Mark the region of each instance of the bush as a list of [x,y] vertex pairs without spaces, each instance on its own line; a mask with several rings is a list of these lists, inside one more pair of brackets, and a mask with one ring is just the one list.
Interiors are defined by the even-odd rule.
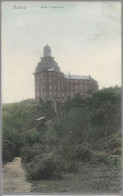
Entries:
[[93,151],[89,148],[87,144],[85,145],[83,145],[79,144],[81,145],[76,145],[74,148],[73,158],[78,160],[81,161],[91,161],[91,160],[93,156]]
[[2,154],[3,162],[6,161],[12,161],[15,156],[20,156],[20,149],[22,146],[22,139],[18,132],[19,131],[11,130],[7,130],[9,131],[4,131],[2,137]]
[[78,171],[78,163],[74,161],[67,161],[69,160],[65,161],[65,167],[64,171],[67,173],[77,173]]
[[29,145],[23,147],[21,150],[21,159],[23,163],[27,163],[31,162],[31,161],[35,156],[40,155],[40,154],[45,152],[46,148],[44,145],[38,144],[34,144],[34,145],[30,147],[31,146],[27,146]]
[[60,155],[52,153],[44,153],[36,156],[32,159],[31,163],[27,164],[26,165],[26,176],[28,180],[36,180],[47,179],[51,179],[55,177],[60,177],[62,172],[64,171],[64,162],[63,158]]
[[58,146],[60,141],[60,139],[59,139],[55,130],[53,127],[49,127],[48,130],[47,132],[46,130],[45,137],[44,135],[46,143],[50,144],[48,145],[53,145]]
[[2,152],[2,156],[3,162],[6,161],[12,161],[15,156],[15,144],[8,140],[4,140],[2,146],[2,150],[3,148]]
[[34,127],[33,129],[31,129],[27,131],[22,133],[24,144],[31,145],[33,145],[35,143],[40,143],[40,135],[36,130]]

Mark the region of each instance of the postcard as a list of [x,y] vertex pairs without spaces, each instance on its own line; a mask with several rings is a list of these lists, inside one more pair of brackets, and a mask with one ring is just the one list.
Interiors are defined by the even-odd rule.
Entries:
[[122,158],[121,117],[121,83],[122,79],[121,74],[121,1],[98,1],[1,1],[1,51],[2,62],[1,66],[2,86],[2,195],[17,194],[62,194],[77,195],[90,194],[94,195],[111,194],[122,194],[122,181],[121,162]]

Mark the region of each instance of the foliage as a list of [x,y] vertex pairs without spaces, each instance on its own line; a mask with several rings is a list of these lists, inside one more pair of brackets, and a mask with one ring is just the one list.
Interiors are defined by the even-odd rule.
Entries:
[[12,160],[15,156],[15,144],[11,142],[8,140],[4,140],[3,144],[2,142],[2,147],[3,151],[2,152],[2,156],[4,161],[12,161]]
[[70,160],[66,160],[64,163],[64,172],[67,173],[78,173],[79,169],[78,164],[78,162],[73,160],[72,161]]
[[35,119],[41,116],[47,116],[47,119],[52,118],[54,115],[53,109],[51,107],[50,103],[44,103],[43,105],[39,105],[35,100],[31,99],[32,100],[28,99],[30,100],[25,100],[18,103],[4,104],[2,108],[2,113],[3,127],[3,131],[6,130],[17,130],[20,132],[31,129],[32,128],[36,125],[35,123]]
[[36,143],[40,143],[40,135],[34,127],[33,129],[31,129],[22,133],[21,134],[22,138],[23,136],[23,143],[26,145],[32,145]]
[[90,193],[94,195],[101,195],[107,192],[110,196],[112,194],[110,193],[115,193],[117,195],[121,193],[122,191],[122,176],[121,167],[117,166],[116,168],[115,164],[110,165],[102,163],[100,161],[99,165],[98,162],[93,164],[89,162],[90,163],[84,162],[80,162],[78,167],[78,173],[68,173],[63,176],[62,181],[61,179],[53,180],[54,179],[36,181],[32,181],[32,192],[43,193],[47,194],[48,193],[58,193],[62,194],[64,193],[66,195],[72,193],[76,195],[76,193],[86,193],[86,195],[88,195],[87,193]]
[[55,177],[59,177],[62,171],[63,165],[63,158],[59,155],[52,152],[48,152],[50,153],[42,153],[39,155],[35,156],[29,164],[25,166],[26,168],[26,175],[29,180],[33,180],[48,179]]
[[[3,137],[2,135],[3,143],[3,151],[2,149],[3,157],[3,161],[8,161],[12,160],[15,156],[19,156],[20,154],[20,148],[24,145],[28,144],[31,145],[35,143],[40,142],[40,136],[38,132],[37,132],[33,129],[36,125],[35,119],[41,116],[47,116],[47,119],[52,119],[55,114],[49,102],[44,104],[40,105],[33,99],[27,99],[29,100],[24,100],[18,103],[3,104],[2,109],[2,129]],[[10,144],[11,142],[11,146],[10,148]]]
[[17,131],[7,131],[3,132],[2,148],[2,154],[3,162],[8,161],[12,161],[15,156],[20,156],[20,149],[22,146],[22,139],[20,135]]
[[70,98],[64,103],[62,112],[60,112],[58,116],[55,118],[54,123],[54,127],[56,131],[60,138],[63,138],[64,142],[64,144],[80,144],[84,142],[91,143],[96,141],[100,139],[100,138],[107,137],[119,130],[121,129],[121,90],[118,86],[113,88],[108,88],[100,90],[97,91],[90,96],[84,97],[80,95],[75,96],[75,97],[70,99]]
[[36,144],[38,143],[35,144],[31,146],[27,145],[22,148],[21,151],[21,159],[23,163],[27,163],[31,162],[31,161],[35,156],[39,155],[43,152],[46,152],[46,146],[41,144]]
[[[5,104],[3,107],[3,160],[10,161],[18,154],[19,155],[21,148],[21,155],[22,161],[25,167],[27,178],[31,180],[50,179],[56,177],[58,173],[60,176],[65,173],[76,173],[78,170],[78,164],[82,163],[101,163],[105,164],[110,163],[115,163],[118,161],[109,157],[108,153],[113,152],[119,144],[119,140],[116,141],[116,132],[121,129],[121,89],[117,87],[100,90],[84,97],[78,94],[72,98],[69,98],[62,106],[60,111],[55,115],[50,102],[38,104],[35,100],[25,100],[19,103],[9,104]],[[52,120],[52,124],[35,129],[36,124],[35,119],[41,116],[46,116],[47,120]],[[101,144],[106,144],[104,149]],[[105,150],[109,148],[109,152]],[[99,149],[97,153],[98,146]]]
[[[121,134],[121,130],[118,131],[106,137],[104,137],[100,139],[93,143],[92,142],[91,149],[95,151],[95,150],[101,152],[105,152],[109,154],[113,154],[117,155],[117,154],[121,155],[122,152],[121,151],[122,146],[121,148],[122,141]],[[98,145],[98,149],[97,147]]]
[[74,150],[73,155],[73,159],[76,159],[80,161],[91,161],[91,160],[93,156],[93,152],[89,147],[88,149],[87,145],[76,145],[73,150]]
[[47,131],[46,131],[44,136],[45,140],[45,142],[49,144],[49,145],[53,145],[58,146],[60,141],[60,139],[57,134],[55,129],[53,127],[49,127]]

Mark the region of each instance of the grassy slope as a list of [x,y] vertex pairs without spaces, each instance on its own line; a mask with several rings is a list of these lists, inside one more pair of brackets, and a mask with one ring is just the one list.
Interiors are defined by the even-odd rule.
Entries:
[[121,132],[121,130],[120,130],[116,132],[107,137],[102,138],[96,142],[91,145],[91,148],[94,150],[96,150],[100,152],[104,152],[114,155],[120,155],[122,154],[121,150],[122,146],[121,148],[122,143]]
[[[85,143],[91,143],[96,142],[104,137],[105,139],[121,129],[121,98],[120,89],[110,88],[108,89],[104,89],[97,92],[92,95],[92,97],[82,98],[82,97],[78,95],[73,99],[69,100],[66,102],[64,104],[61,111],[59,113],[54,119],[54,123],[53,127],[55,130],[57,134],[64,142],[64,144],[71,145]],[[121,137],[120,132],[119,133],[119,137]],[[114,136],[114,141],[115,139],[115,134]]]
[[[58,115],[54,118],[54,122],[53,127],[56,134],[60,139],[61,144],[67,148],[67,146],[75,146],[79,144],[87,144],[90,148],[96,152],[102,153],[115,154],[121,154],[121,131],[119,130],[121,126],[120,115],[121,117],[120,104],[120,91],[117,89],[105,89],[99,92],[98,92],[90,98],[82,99],[81,97],[77,97],[73,100],[69,100],[64,105]],[[63,175],[63,179],[58,180],[48,180],[46,181],[42,180],[37,182],[33,181],[33,187],[32,192],[69,192],[73,193],[77,192],[100,193],[119,193],[121,190],[121,158],[117,157],[112,160],[112,157],[108,163],[108,161],[104,163],[103,161],[97,162],[79,162],[78,170],[80,171],[76,174],[72,173]],[[50,136],[55,135],[50,132]]]
[[[57,150],[57,146],[67,147],[71,146],[75,146],[79,144],[89,145],[93,150],[101,152],[109,152],[111,155],[118,148],[120,148],[121,142],[120,128],[121,128],[121,93],[119,88],[110,88],[101,90],[96,93],[91,97],[84,98],[84,99],[77,95],[74,99],[66,101],[65,103],[56,117],[54,113],[50,106],[51,105],[39,105],[33,100],[29,103],[26,101],[11,105],[4,105],[3,111],[4,123],[4,130],[3,139],[9,141],[13,142],[15,144],[11,137],[8,137],[8,132],[13,130],[15,127],[21,134],[23,131],[23,140],[26,144],[31,145],[38,141],[39,143],[43,141],[46,145],[51,146],[51,152],[54,145]],[[116,164],[100,162],[95,163],[79,161],[79,172],[76,174],[72,173],[64,174],[62,179],[58,180],[49,180],[45,181],[43,180],[36,182],[32,182],[34,185],[32,191],[37,192],[104,192],[119,192],[121,189],[121,167],[119,157],[117,162],[116,160]],[[45,114],[48,120],[52,118],[53,123],[54,124],[48,127],[44,126],[38,129],[38,133],[35,134],[34,125],[34,119]],[[32,129],[29,132],[28,129]],[[37,141],[37,136],[39,138]]]
[[82,163],[80,166],[79,173],[75,174],[72,173],[64,175],[62,179],[57,179],[36,181],[32,181],[32,188],[31,192],[42,192],[51,193],[55,192],[57,193],[61,192],[68,193],[113,193],[119,193],[121,190],[121,169],[120,165],[116,167],[115,165],[106,165],[102,163],[98,164],[92,164]]

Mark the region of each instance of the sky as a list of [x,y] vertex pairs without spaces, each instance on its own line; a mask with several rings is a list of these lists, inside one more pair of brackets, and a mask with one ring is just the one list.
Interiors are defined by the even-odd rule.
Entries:
[[[89,75],[98,81],[99,89],[106,87],[109,87],[117,85],[121,85],[121,1],[98,1],[88,2],[90,1],[82,2],[78,1],[60,2],[40,2],[22,2],[10,2],[2,2],[2,78],[2,102],[5,103],[17,102],[21,100],[35,97],[34,80],[34,76],[33,74],[38,63],[43,55],[43,47],[48,43],[52,50],[52,54],[62,71],[66,74],[80,75],[87,76]],[[17,9],[17,5],[21,7],[21,9]]]

